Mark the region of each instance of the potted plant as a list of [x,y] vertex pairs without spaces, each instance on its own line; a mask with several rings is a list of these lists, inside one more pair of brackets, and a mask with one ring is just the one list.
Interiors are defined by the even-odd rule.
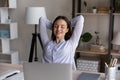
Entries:
[[92,12],[95,13],[97,13],[97,9],[96,6],[93,6],[92,8]]
[[88,32],[84,32],[86,33],[82,34],[79,42],[78,48],[81,48],[80,45],[83,47],[86,47],[86,43],[87,45],[88,43],[92,38],[94,36],[90,35],[92,34]]
[[91,33],[87,32],[83,34],[82,34],[80,39],[81,39],[82,42],[89,42],[92,38],[92,37]]

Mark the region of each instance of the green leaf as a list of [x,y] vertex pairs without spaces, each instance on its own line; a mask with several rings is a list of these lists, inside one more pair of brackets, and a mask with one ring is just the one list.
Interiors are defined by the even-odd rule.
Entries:
[[92,35],[88,32],[84,33],[81,37],[82,42],[88,42],[92,39]]

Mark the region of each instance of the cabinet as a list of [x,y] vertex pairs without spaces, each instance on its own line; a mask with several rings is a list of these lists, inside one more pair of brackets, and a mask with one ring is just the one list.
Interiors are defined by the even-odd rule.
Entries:
[[14,51],[10,49],[10,41],[14,39],[18,38],[18,30],[17,32],[18,27],[17,22],[13,22],[10,18],[9,11],[16,8],[16,0],[1,0],[0,5],[0,62],[9,62],[13,64],[18,64],[19,62],[19,60],[18,51]]
[[[72,12],[72,17],[74,17],[81,14],[84,16],[85,20],[84,28],[83,33],[85,32],[89,32],[93,34],[93,38],[95,36],[94,33],[94,31],[96,31],[100,32],[101,40],[102,44],[107,48],[107,56],[106,54],[107,63],[109,63],[110,62],[111,54],[112,53],[111,50],[113,47],[111,43],[113,37],[114,31],[114,26],[116,26],[115,18],[117,17],[117,20],[119,15],[120,15],[119,13],[113,13],[116,12],[115,9],[115,1],[117,0],[71,0],[73,1]],[[92,7],[95,6],[97,7],[97,13],[92,13]],[[86,4],[87,3],[87,6],[85,6]],[[118,25],[120,24],[118,23],[117,23]],[[86,3],[84,3],[85,1]],[[94,43],[94,40],[93,41]]]

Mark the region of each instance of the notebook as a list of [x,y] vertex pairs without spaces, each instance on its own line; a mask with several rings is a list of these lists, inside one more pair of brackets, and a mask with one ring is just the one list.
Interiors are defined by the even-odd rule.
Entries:
[[100,80],[100,74],[94,73],[90,73],[82,72],[78,78],[77,80]]
[[23,66],[24,76],[24,80],[72,80],[72,66],[69,64],[58,64],[54,63],[54,64],[45,63],[45,64],[40,63],[36,63],[32,62],[34,63],[24,63]]
[[[17,74],[4,79],[2,80],[24,80],[23,72],[21,72]],[[0,78],[0,80],[1,80],[1,79]]]
[[4,80],[8,78],[9,77],[13,76],[21,72],[18,70],[10,69],[12,70],[1,70],[0,73],[0,80]]

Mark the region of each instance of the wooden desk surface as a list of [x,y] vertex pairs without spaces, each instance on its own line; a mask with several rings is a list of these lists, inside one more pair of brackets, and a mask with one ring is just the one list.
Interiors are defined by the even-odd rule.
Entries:
[[[12,69],[20,69],[18,70],[23,71],[23,69],[22,65],[20,65],[12,64],[0,63],[0,72],[1,70]],[[77,80],[78,77],[81,73],[81,71],[73,71],[73,77],[72,75],[73,79],[73,80]],[[97,74],[101,74],[101,80],[104,80],[104,73],[99,73]],[[116,75],[118,76],[116,77],[117,79],[115,80],[120,80],[120,73]]]
[[[81,71],[74,71],[73,74],[72,78],[73,76],[73,80],[77,80],[78,77],[81,73]],[[98,73],[96,74],[100,74],[100,80],[104,80],[105,74],[103,73]],[[120,73],[117,73],[116,75],[116,79],[114,80],[120,80]],[[89,73],[90,73],[90,72],[89,71]]]
[[13,64],[1,63],[0,64],[0,71],[3,71],[11,69],[16,70],[16,69],[22,71],[23,71],[23,69],[22,65]]

